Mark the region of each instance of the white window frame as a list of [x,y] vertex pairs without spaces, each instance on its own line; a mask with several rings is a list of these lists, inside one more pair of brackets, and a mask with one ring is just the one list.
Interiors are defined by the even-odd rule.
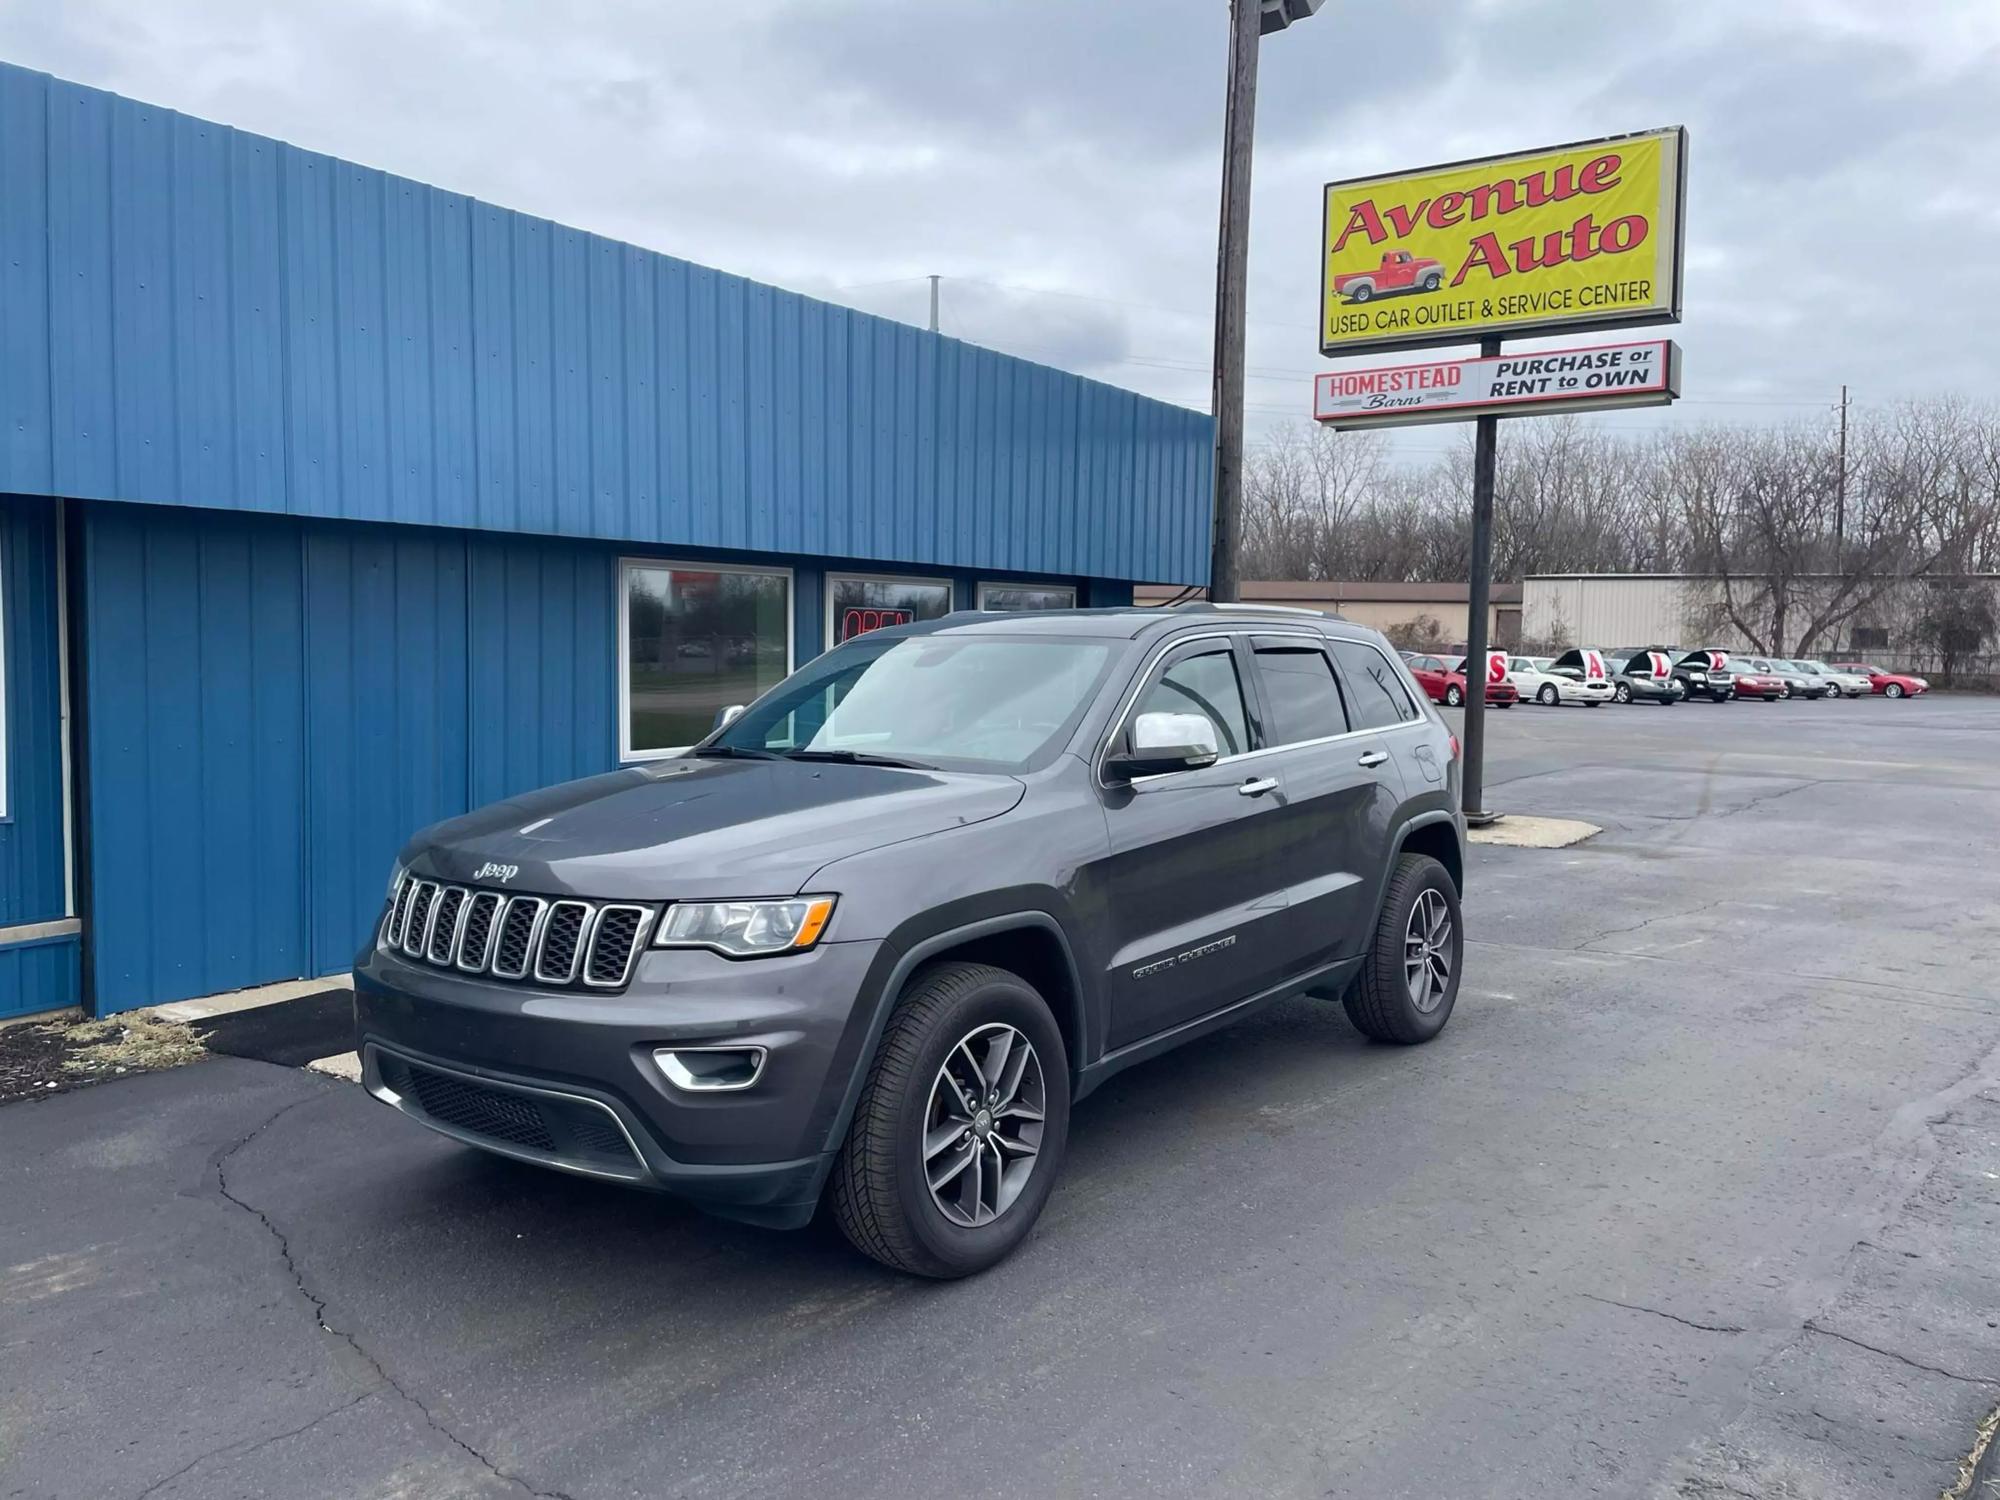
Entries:
[[824,649],[831,650],[836,644],[834,622],[835,617],[834,588],[840,582],[880,583],[894,585],[942,585],[947,591],[946,615],[956,610],[956,586],[952,579],[945,577],[897,574],[842,572],[828,572],[823,576],[822,587],[824,598],[823,620],[824,628]]
[[788,566],[766,566],[719,563],[696,559],[640,556],[620,557],[616,628],[618,651],[618,755],[621,763],[643,762],[682,755],[690,746],[635,749],[631,742],[631,705],[629,615],[630,578],[635,569],[657,570],[661,569],[784,578],[785,582],[786,676],[796,669],[796,626],[797,588],[795,570]]
[[1076,585],[1051,581],[1025,580],[1014,581],[994,580],[981,580],[977,587],[977,608],[982,612],[988,609],[987,599],[989,590],[1016,588],[1030,588],[1054,591],[1059,590],[1067,591],[1071,602],[1066,606],[1059,607],[1078,608],[1079,591]]

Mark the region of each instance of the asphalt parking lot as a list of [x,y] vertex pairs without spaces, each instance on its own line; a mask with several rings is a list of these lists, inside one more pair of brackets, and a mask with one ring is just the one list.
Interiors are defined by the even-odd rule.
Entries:
[[434,1139],[338,1080],[226,1057],[0,1111],[0,1495],[10,1497],[876,1495],[1935,1496],[2000,1395],[2000,930],[1992,832],[2000,820],[2000,700],[1924,700],[1516,710],[1490,715],[1490,806],[1592,820],[1604,834],[1567,851],[1476,849],[1468,884],[1468,984],[1445,1036],[1411,1052],[1363,1043],[1333,1006],[1301,1000],[1116,1080],[1078,1108],[1066,1180],[1024,1253],[970,1283],[917,1284],[855,1257],[831,1231],[776,1236],[717,1223],[667,1201],[522,1168]]

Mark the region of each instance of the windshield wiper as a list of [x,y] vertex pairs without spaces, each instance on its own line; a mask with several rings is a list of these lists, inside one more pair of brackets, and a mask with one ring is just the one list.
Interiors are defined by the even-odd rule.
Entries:
[[936,770],[934,766],[905,759],[849,750],[813,749],[795,749],[783,753],[785,758],[801,760],[919,770]]
[[776,760],[784,757],[770,750],[721,744],[696,747],[690,753],[697,757],[736,758],[762,760]]

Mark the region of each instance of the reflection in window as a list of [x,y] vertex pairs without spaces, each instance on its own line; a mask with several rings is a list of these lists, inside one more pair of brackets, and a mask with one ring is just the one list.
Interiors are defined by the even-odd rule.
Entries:
[[718,711],[731,704],[746,704],[783,679],[789,670],[790,581],[786,573],[742,571],[632,562],[624,567],[624,754],[632,756],[687,746],[709,734]]
[[1014,612],[1071,609],[1077,606],[1077,593],[1074,586],[985,583],[980,586],[978,607],[983,611]]
[[940,618],[951,610],[951,585],[943,581],[843,577],[835,575],[827,579],[830,608],[830,644],[837,645],[856,636],[896,625]]

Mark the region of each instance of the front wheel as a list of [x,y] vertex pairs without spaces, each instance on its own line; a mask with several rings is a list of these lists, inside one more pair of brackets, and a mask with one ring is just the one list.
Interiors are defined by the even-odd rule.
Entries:
[[1621,704],[1630,704],[1632,697],[1632,692],[1629,684],[1620,683],[1615,690],[1615,700]]
[[1899,699],[1905,696],[1905,691],[1900,684],[1892,683],[1885,687],[1884,692],[1886,697],[1893,699]]
[[1442,864],[1428,856],[1406,853],[1397,859],[1368,956],[1343,1000],[1346,1013],[1359,1032],[1373,1040],[1410,1045],[1430,1041],[1444,1028],[1455,1003],[1462,961],[1459,892]]
[[1558,690],[1552,685],[1545,685],[1537,692],[1537,701],[1542,705],[1548,707],[1555,707],[1558,703]]
[[1007,1257],[1028,1236],[1055,1183],[1065,1148],[1071,1079],[1064,1043],[1046,1001],[1019,976],[987,965],[947,962],[922,971],[902,996],[880,1043],[832,1177],[832,1209],[844,1234],[860,1251],[897,1270],[939,1279],[964,1278]]
[[1781,692],[1782,697],[1789,700],[1794,696],[1794,690],[1790,683],[1786,683]]
[[1456,708],[1462,706],[1464,699],[1464,695],[1461,689],[1455,684],[1447,687],[1444,699],[1446,705]]

